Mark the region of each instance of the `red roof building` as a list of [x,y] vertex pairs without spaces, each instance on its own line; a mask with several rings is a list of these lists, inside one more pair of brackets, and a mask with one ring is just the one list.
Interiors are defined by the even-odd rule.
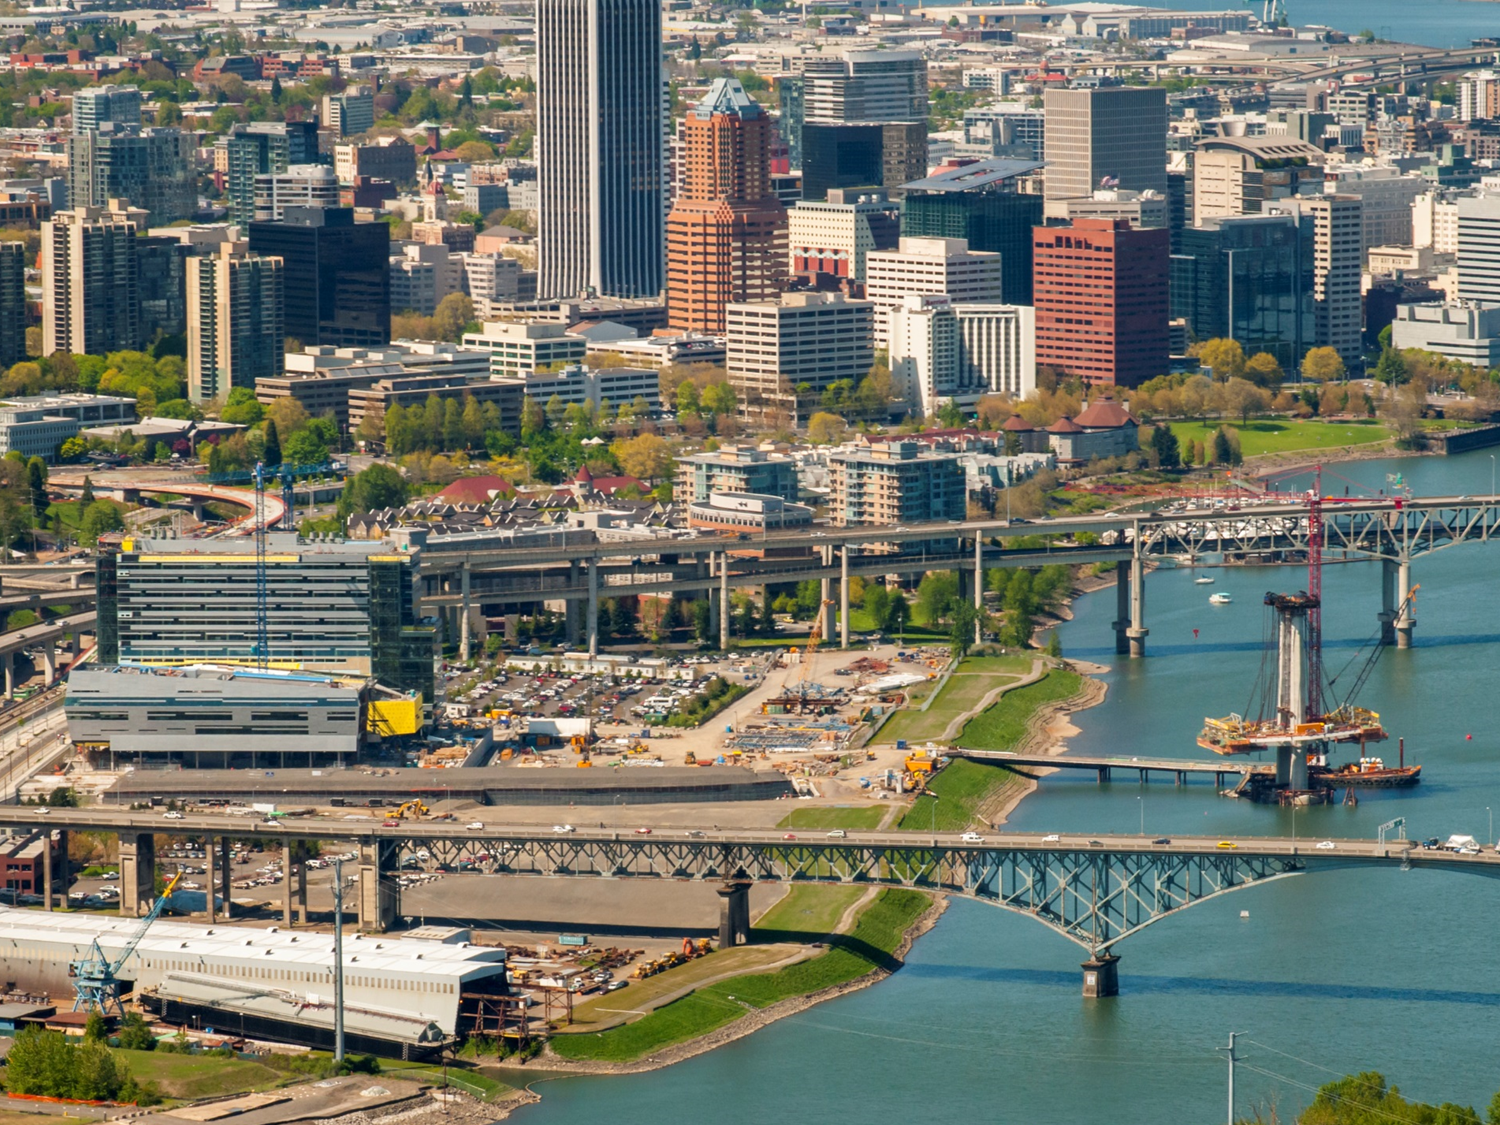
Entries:
[[437,494],[437,499],[456,505],[486,505],[499,497],[513,495],[516,490],[512,484],[497,475],[485,475],[457,479]]

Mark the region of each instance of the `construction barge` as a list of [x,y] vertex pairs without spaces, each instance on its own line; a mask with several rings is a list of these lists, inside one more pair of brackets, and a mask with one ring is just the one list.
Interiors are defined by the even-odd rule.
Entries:
[[[1221,756],[1269,752],[1276,754],[1274,771],[1250,771],[1229,794],[1265,803],[1300,805],[1330,803],[1341,788],[1348,803],[1357,803],[1356,788],[1400,789],[1420,783],[1421,766],[1406,767],[1402,739],[1396,768],[1367,753],[1366,746],[1389,738],[1378,712],[1354,704],[1383,650],[1379,633],[1369,642],[1367,654],[1344,698],[1328,708],[1323,701],[1334,699],[1334,687],[1342,673],[1325,683],[1321,636],[1321,477],[1309,499],[1308,590],[1294,593],[1266,593],[1263,602],[1271,616],[1263,674],[1253,687],[1247,713],[1205,719],[1197,744]],[[1358,746],[1358,760],[1334,767],[1329,756],[1340,746]],[[1396,620],[1410,612],[1418,587],[1414,587],[1394,612]]]

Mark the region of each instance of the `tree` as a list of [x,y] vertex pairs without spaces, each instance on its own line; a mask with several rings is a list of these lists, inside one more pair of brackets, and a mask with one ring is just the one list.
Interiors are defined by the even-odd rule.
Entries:
[[952,571],[935,571],[926,575],[918,586],[917,601],[928,624],[935,625],[948,617],[954,604],[958,599],[959,582],[957,573]]
[[1270,406],[1270,396],[1264,389],[1243,378],[1232,378],[1222,388],[1222,402],[1226,412],[1240,416],[1242,425],[1247,424],[1250,414],[1267,410]]
[[734,415],[738,406],[738,400],[735,391],[728,383],[712,383],[703,389],[700,395],[700,406],[703,411],[715,415]]
[[847,423],[840,415],[826,412],[817,412],[812,415],[808,424],[808,439],[814,444],[837,444],[843,440],[848,428]]
[[687,415],[698,414],[702,408],[697,387],[692,381],[685,381],[678,385],[675,398],[676,412],[680,415]]
[[521,417],[521,435],[523,442],[529,443],[545,431],[547,424],[545,413],[541,406],[533,398],[529,397],[524,398]]
[[79,539],[87,545],[94,545],[100,536],[109,532],[123,529],[125,525],[122,513],[116,504],[108,500],[95,500],[84,509],[79,526]]
[[1246,368],[1246,359],[1242,346],[1235,340],[1228,338],[1215,338],[1209,340],[1202,345],[1198,356],[1200,364],[1211,369],[1213,378],[1221,382],[1229,379],[1243,376]]
[[1375,378],[1392,387],[1406,383],[1408,376],[1407,368],[1400,350],[1385,346],[1382,350],[1375,368]]
[[283,95],[283,88],[278,75],[273,75],[270,91],[271,100],[275,103],[280,103]]
[[80,504],[85,508],[93,502],[95,498],[92,485],[91,477],[86,475],[82,487],[80,494]]
[[37,526],[45,526],[50,502],[47,490],[48,474],[46,464],[40,457],[34,456],[27,461],[27,485],[34,521]]
[[1250,357],[1246,362],[1244,376],[1257,385],[1272,390],[1278,388],[1284,379],[1284,373],[1279,363],[1272,354],[1262,351]]
[[268,420],[265,425],[262,460],[265,465],[272,467],[279,466],[282,462],[282,453],[278,431],[274,420]]
[[642,480],[651,480],[671,476],[674,464],[671,449],[666,440],[655,434],[642,434],[628,440],[615,442],[611,449],[624,472]]
[[1333,347],[1318,347],[1309,350],[1302,362],[1301,371],[1303,378],[1312,381],[1328,382],[1342,380],[1346,374],[1345,363]]
[[979,612],[973,604],[964,600],[959,600],[954,603],[949,638],[951,656],[959,660],[967,653],[974,643],[976,621],[979,617]]
[[713,639],[712,634],[712,611],[708,600],[705,596],[694,601],[692,605],[692,618],[694,634],[700,642],[709,642]]
[[1156,456],[1158,465],[1161,469],[1175,469],[1181,466],[1181,457],[1178,439],[1169,426],[1165,423],[1158,423],[1153,427],[1151,447]]
[[312,466],[326,463],[329,459],[329,447],[317,431],[309,428],[293,434],[286,444],[284,455],[286,463],[295,466]]
[[398,471],[390,465],[376,463],[347,480],[338,504],[338,515],[346,519],[354,513],[400,507],[406,503],[409,494],[407,483]]
[[1217,464],[1229,464],[1232,458],[1232,454],[1227,431],[1222,425],[1215,431],[1212,441],[1212,461]]
[[154,1050],[157,1041],[141,1012],[127,1012],[119,1031],[119,1044],[122,1049],[144,1051]]
[[89,1012],[86,1020],[84,1032],[84,1040],[94,1042],[102,1042],[107,1038],[108,1028],[101,1012],[94,1010]]
[[445,297],[438,303],[432,318],[434,335],[439,339],[456,343],[460,340],[467,326],[475,320],[475,311],[472,299],[464,293],[452,293]]

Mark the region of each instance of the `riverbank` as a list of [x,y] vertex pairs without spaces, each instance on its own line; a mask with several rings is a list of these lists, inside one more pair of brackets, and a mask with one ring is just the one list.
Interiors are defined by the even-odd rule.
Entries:
[[[684,997],[625,1028],[635,1028],[694,997],[718,1006],[738,1006],[744,1013],[701,1034],[645,1050],[641,1057],[616,1060],[565,1056],[556,1049],[574,1050],[582,1044],[567,1045],[568,1036],[556,1036],[542,1055],[527,1063],[521,1075],[495,1067],[498,1078],[513,1084],[541,1071],[551,1075],[626,1075],[660,1069],[711,1051],[822,1002],[869,987],[896,972],[917,938],[930,931],[947,906],[946,898],[919,891],[888,889],[880,890],[853,919],[846,935],[832,940],[826,953],[777,972],[732,977]],[[870,964],[865,972],[798,995],[777,995],[812,975],[821,961],[824,971],[836,975],[850,966],[830,963],[835,957],[846,963],[858,957]],[[589,1040],[603,1040],[608,1033],[600,1033]]]

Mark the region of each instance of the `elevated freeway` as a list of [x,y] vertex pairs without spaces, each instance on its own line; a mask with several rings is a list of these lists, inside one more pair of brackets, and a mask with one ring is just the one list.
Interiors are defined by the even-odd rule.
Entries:
[[[204,839],[210,889],[219,879],[228,903],[228,839],[280,840],[293,863],[309,840],[346,843],[357,849],[359,924],[368,931],[384,931],[401,915],[397,871],[410,866],[456,868],[461,861],[476,864],[471,878],[498,877],[694,881],[711,885],[721,898],[721,944],[730,945],[749,940],[748,888],[756,883],[835,883],[916,888],[971,898],[1034,918],[1087,950],[1085,993],[1103,995],[1115,992],[1119,942],[1173,913],[1224,894],[1293,875],[1371,867],[1425,869],[1500,877],[1500,856],[1491,849],[1467,854],[1425,849],[1406,839],[1311,841],[1292,838],[1099,836],[896,832],[786,833],[775,830],[662,829],[658,831],[570,828],[566,830],[405,822],[389,827],[372,819],[356,822],[319,817],[263,819],[214,814],[94,809],[45,809],[11,806],[0,808],[0,826],[116,833],[120,840],[122,911],[137,915],[147,909],[155,888],[154,840],[158,832]],[[285,922],[306,914],[305,866],[300,880],[283,880]],[[45,901],[50,909],[58,876],[47,859],[43,873]]]
[[[420,555],[419,598],[425,607],[453,617],[462,649],[467,649],[469,612],[476,606],[517,606],[557,600],[566,604],[570,643],[587,638],[590,653],[596,653],[598,604],[602,596],[707,592],[723,648],[728,646],[728,616],[720,611],[734,588],[818,579],[823,585],[824,636],[835,636],[834,604],[840,607],[837,636],[848,645],[848,578],[855,576],[908,575],[943,569],[957,570],[978,602],[986,568],[1113,562],[1118,566],[1117,650],[1144,656],[1146,636],[1144,582],[1147,561],[1165,556],[1191,562],[1210,556],[1269,560],[1306,557],[1309,508],[1305,496],[1248,495],[1243,502],[1173,511],[1142,512],[1035,521],[977,520],[875,527],[838,527],[760,537],[684,536],[585,544],[563,542],[528,546],[525,539],[477,536],[425,548]],[[1415,609],[1406,602],[1414,560],[1458,544],[1490,542],[1500,531],[1500,496],[1328,498],[1322,506],[1323,555],[1378,560],[1383,564],[1381,620],[1383,643],[1409,646],[1415,625]]]

